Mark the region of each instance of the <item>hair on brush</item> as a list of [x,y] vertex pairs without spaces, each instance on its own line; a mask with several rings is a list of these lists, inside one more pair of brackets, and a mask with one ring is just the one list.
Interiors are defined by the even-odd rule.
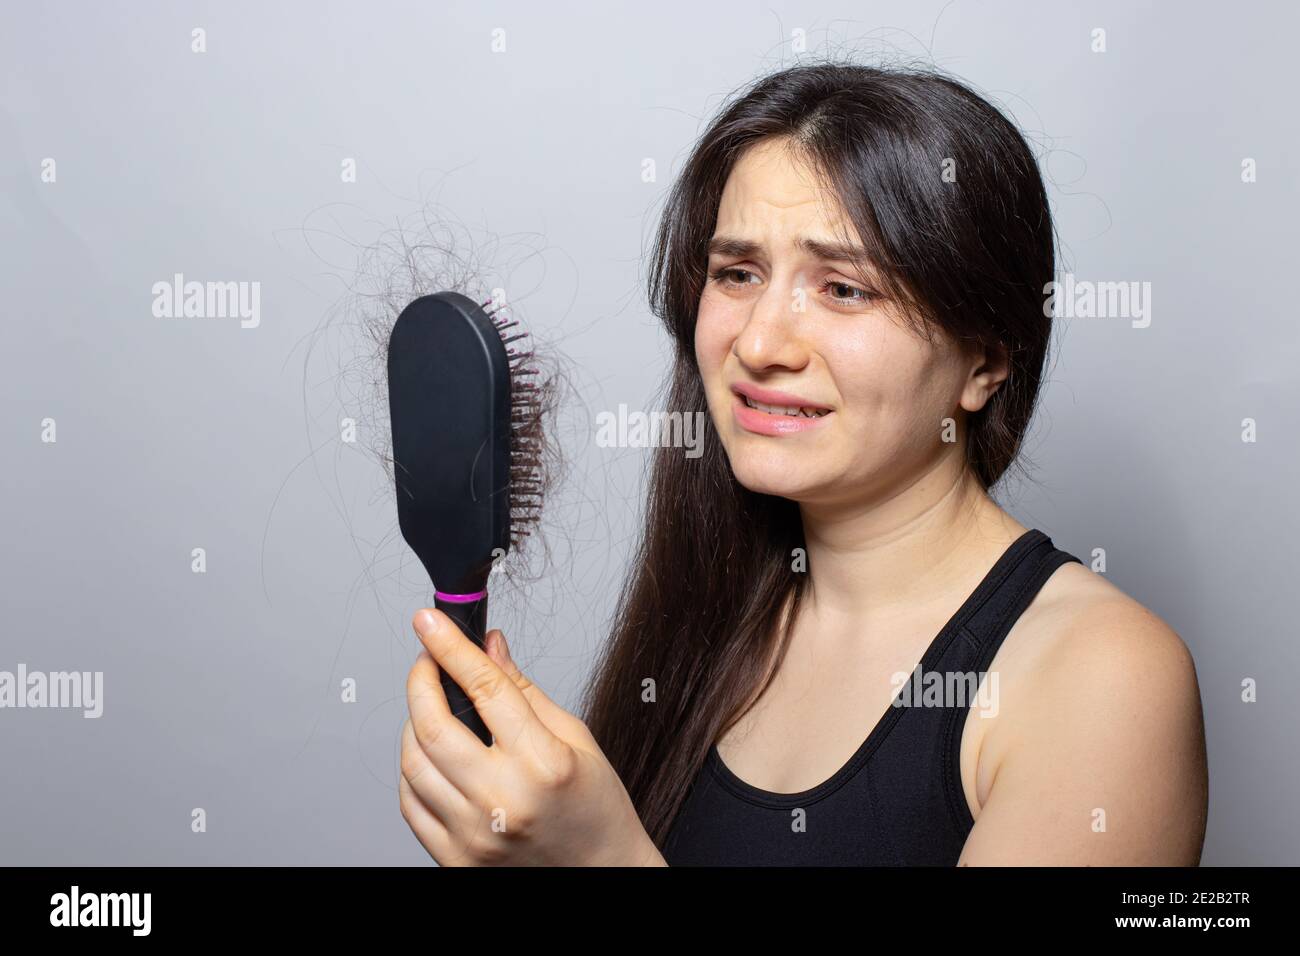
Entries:
[[[302,230],[315,256],[328,266],[333,263],[315,250],[319,241],[340,243],[356,255],[348,275],[335,274],[346,293],[305,342],[304,385],[309,380],[313,356],[323,355],[335,382],[344,421],[351,421],[367,452],[378,459],[389,480],[385,496],[392,502],[399,470],[393,443],[389,372],[393,332],[400,315],[418,299],[444,293],[458,293],[482,310],[506,354],[506,365],[520,367],[512,375],[510,428],[520,453],[509,455],[515,479],[509,482],[509,534],[490,570],[496,615],[516,609],[519,596],[554,563],[552,536],[544,532],[545,511],[539,505],[562,479],[565,465],[555,425],[569,380],[563,353],[512,323],[504,294],[487,276],[511,275],[543,253],[527,234],[505,238],[479,234],[459,224],[454,214],[426,198],[416,210],[373,236],[367,217],[353,224],[340,220],[340,208],[330,207],[328,220]],[[402,574],[370,579],[376,588],[382,579],[405,585]],[[436,590],[449,590],[430,572]],[[451,608],[451,617],[469,608]],[[513,599],[502,602],[503,591]]]

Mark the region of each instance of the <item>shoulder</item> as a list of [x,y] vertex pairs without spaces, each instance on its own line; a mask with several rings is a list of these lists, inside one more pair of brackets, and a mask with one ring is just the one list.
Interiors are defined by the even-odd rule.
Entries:
[[1056,569],[1020,618],[994,660],[993,667],[1014,681],[1016,709],[1021,719],[1037,719],[1037,707],[1062,707],[1072,702],[1089,705],[1095,715],[1097,704],[1137,695],[1149,702],[1200,699],[1192,654],[1179,634],[1165,621],[1101,575],[1074,561]]
[[1106,579],[1074,562],[1063,566],[1055,577],[1061,579],[1038,610],[1034,638],[1039,647],[1037,656],[1039,676],[1066,700],[1136,704],[1135,696],[1149,704],[1167,704],[1199,696],[1194,660],[1183,639],[1167,622]]
[[1021,725],[1050,718],[1062,733],[1126,728],[1130,731],[1196,726],[1199,733],[1200,695],[1194,660],[1184,640],[1165,620],[1100,575],[1073,561],[1057,569],[1025,615],[1025,632],[1017,650],[1025,658],[1016,669],[1017,690],[1014,710],[1008,713],[1010,725]]
[[[991,784],[968,849],[968,863],[1002,858],[1014,844],[1021,858],[1063,863],[1126,864],[1194,863],[1199,857],[1207,792],[1202,714],[1195,664],[1185,642],[1168,623],[1110,582],[1073,561],[1056,570],[1026,613],[1025,629],[1006,665],[1013,678],[1003,687],[1004,708],[980,755],[981,773]],[[1050,849],[1031,848],[1023,843],[1035,830],[1039,839],[1053,841]]]

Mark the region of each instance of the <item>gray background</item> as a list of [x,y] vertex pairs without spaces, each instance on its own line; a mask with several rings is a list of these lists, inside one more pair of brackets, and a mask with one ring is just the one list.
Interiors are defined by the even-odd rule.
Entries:
[[[667,341],[644,304],[642,255],[673,174],[722,96],[760,71],[796,62],[787,38],[802,27],[811,52],[922,57],[955,72],[1010,110],[1043,154],[1066,260],[1079,279],[1151,281],[1152,325],[1082,317],[1065,323],[1029,448],[1036,480],[1005,489],[1003,504],[1083,559],[1105,547],[1110,579],[1173,625],[1193,650],[1202,687],[1212,777],[1205,864],[1299,864],[1295,588],[1299,340],[1295,304],[1294,6],[1133,3],[661,3],[655,4],[167,3],[23,5],[8,12],[0,35],[3,280],[0,669],[103,671],[105,715],[94,721],[68,710],[0,710],[0,862],[52,864],[429,863],[399,815],[394,782],[405,673],[417,649],[408,621],[430,591],[398,536],[388,480],[365,444],[382,441],[381,417],[367,403],[364,343],[346,318],[329,321],[366,245],[435,199],[512,295],[518,314],[569,360],[573,385],[561,432],[572,466],[547,518],[552,570],[493,606],[521,664],[558,701],[573,707],[606,629],[635,527],[647,450],[596,448],[592,418],[602,410],[655,408]],[[261,282],[261,326],[242,330],[237,319],[154,319],[151,286],[178,271],[193,279]],[[339,442],[338,420],[351,414],[365,421],[361,445]],[[339,181],[343,157],[357,158],[358,183]],[[1259,681],[1259,703],[1240,702],[1242,679]],[[43,418],[58,420],[57,444],[39,441]],[[1242,158],[1258,161],[1258,183],[1240,182]],[[1107,53],[1090,52],[1092,28],[1107,29]],[[192,548],[207,549],[207,573],[190,572]],[[206,28],[208,52],[190,52],[193,27]],[[57,160],[57,183],[40,182],[42,158]],[[358,702],[340,702],[340,681],[357,680]],[[1258,421],[1258,443],[1240,441],[1244,417]],[[207,833],[190,832],[193,807],[207,811]],[[491,53],[492,29],[506,30],[507,52]],[[644,158],[656,160],[657,182],[641,181]]]

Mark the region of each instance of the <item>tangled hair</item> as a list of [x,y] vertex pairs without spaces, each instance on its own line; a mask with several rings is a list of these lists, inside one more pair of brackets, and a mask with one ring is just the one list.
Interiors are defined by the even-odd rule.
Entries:
[[[501,287],[493,287],[487,276],[510,270],[500,240],[492,238],[481,248],[467,230],[456,225],[450,212],[426,200],[415,214],[385,230],[372,241],[358,242],[330,232],[330,239],[344,242],[356,257],[344,294],[316,335],[307,356],[330,327],[342,327],[348,338],[338,380],[346,405],[357,412],[367,451],[379,461],[388,480],[385,494],[392,495],[395,479],[389,418],[387,371],[390,333],[399,315],[415,298],[441,291],[456,291],[482,304],[492,299],[486,310],[517,319],[518,315]],[[515,430],[526,435],[537,456],[536,486],[543,498],[562,482],[567,465],[556,435],[555,420],[569,390],[568,374],[560,354],[530,331],[526,341],[512,344],[532,351],[526,365],[537,373],[527,379],[535,388],[526,421],[515,418]],[[545,534],[530,533],[523,539],[524,549],[514,543],[498,568],[511,585],[520,585],[539,579],[553,563]],[[547,521],[546,511],[531,514],[531,521],[544,525]],[[514,510],[511,523],[519,522],[521,512]]]
[[[1004,350],[1010,375],[982,409],[963,420],[967,464],[987,491],[1015,464],[1038,397],[1051,331],[1051,316],[1044,311],[1045,288],[1055,275],[1055,240],[1047,196],[1033,153],[1012,121],[962,83],[933,71],[824,63],[795,66],[760,78],[727,103],[701,136],[669,194],[651,260],[650,303],[675,345],[667,407],[676,413],[702,412],[712,427],[693,344],[697,310],[706,277],[707,253],[725,183],[741,154],[758,142],[781,137],[831,185],[893,298],[907,307],[908,319],[927,340],[940,330],[966,349]],[[784,653],[808,576],[789,572],[790,554],[805,543],[798,507],[792,500],[752,493],[737,482],[714,430],[697,460],[660,447],[654,459],[643,532],[618,607],[611,637],[584,701],[586,722],[624,783],[649,833],[660,847],[709,749],[770,681]],[[648,706],[641,694],[646,681],[654,682],[656,701]]]

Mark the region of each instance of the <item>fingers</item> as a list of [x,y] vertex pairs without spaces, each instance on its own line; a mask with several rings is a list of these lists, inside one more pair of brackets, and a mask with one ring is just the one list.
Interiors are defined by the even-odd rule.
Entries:
[[415,836],[440,866],[452,866],[471,863],[467,840],[473,835],[483,816],[439,771],[424,752],[408,718],[402,729],[400,772],[398,784],[400,811]]
[[577,718],[550,699],[541,688],[532,682],[518,667],[511,656],[504,634],[498,629],[491,629],[485,639],[491,657],[519,689],[538,718],[552,733],[571,744],[576,742],[572,739],[578,723]]
[[[417,634],[439,668],[444,671],[462,688],[500,747],[507,751],[515,740],[540,736],[538,730],[550,734],[536,717],[529,702],[513,679],[486,653],[465,635],[455,623],[441,611],[425,608],[416,613],[413,624]],[[438,739],[433,739],[430,754],[441,767],[438,752],[444,744]],[[482,748],[482,742],[461,724],[463,732]],[[448,746],[456,747],[459,735],[447,737]],[[442,710],[447,711],[446,698],[438,686]],[[427,746],[431,743],[421,735],[421,742]],[[417,732],[426,728],[417,724]]]
[[489,655],[507,674],[511,674],[514,667],[502,632],[498,629],[490,629],[485,636],[484,649]]
[[411,729],[411,720],[402,726],[402,771],[398,778],[398,804],[404,820],[420,843],[439,866],[454,866],[469,859],[465,849],[445,822],[454,819],[455,810],[442,809],[441,815],[429,807],[430,801],[444,808],[455,804],[459,794],[429,761]]
[[439,669],[427,650],[421,650],[407,677],[407,703],[410,716],[407,727],[425,761],[436,767],[437,776],[448,781],[461,793],[473,798],[479,794],[475,771],[476,757],[490,753],[473,732],[451,711],[441,684]]
[[403,727],[400,765],[402,778],[443,828],[454,829],[457,820],[468,805],[466,798],[440,771],[428,757],[416,736],[412,720],[408,718]]
[[411,722],[407,721],[402,730],[402,772],[398,776],[398,804],[402,810],[402,817],[425,850],[437,861],[439,850],[445,846],[448,838],[447,829],[433,812],[424,803],[411,783],[411,777],[419,778],[423,774],[418,770],[408,770],[408,761],[413,760],[408,755],[408,747],[420,751],[420,745],[411,742],[416,739],[411,733]]

